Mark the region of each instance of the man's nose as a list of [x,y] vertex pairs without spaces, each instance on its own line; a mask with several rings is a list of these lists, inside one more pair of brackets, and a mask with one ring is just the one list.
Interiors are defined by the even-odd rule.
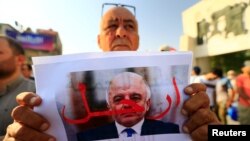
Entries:
[[[123,108],[131,108],[131,105],[127,103],[124,103],[123,106]],[[131,100],[129,96],[127,96],[129,95],[125,96],[124,100]]]
[[123,38],[127,36],[126,34],[127,34],[126,30],[123,26],[119,26],[116,31],[116,37],[118,37]]

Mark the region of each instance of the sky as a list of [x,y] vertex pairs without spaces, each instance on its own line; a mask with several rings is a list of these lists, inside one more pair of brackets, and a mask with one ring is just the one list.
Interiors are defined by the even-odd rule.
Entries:
[[118,3],[136,6],[136,17],[139,24],[140,46],[139,51],[157,51],[163,45],[168,45],[177,49],[178,51],[180,38],[183,33],[182,26],[182,12],[199,2],[201,0],[0,0],[0,23],[6,23],[18,28],[15,24],[16,21],[25,28],[29,27],[34,31],[37,29],[52,29],[58,32],[63,46],[63,54],[68,54],[86,52],[100,52],[97,42],[97,36],[99,32],[99,25],[101,16],[102,6],[103,3]]

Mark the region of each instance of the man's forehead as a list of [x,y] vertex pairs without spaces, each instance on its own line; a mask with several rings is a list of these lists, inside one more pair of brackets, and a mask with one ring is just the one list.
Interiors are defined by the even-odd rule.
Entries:
[[9,45],[9,44],[7,40],[8,39],[2,38],[0,36],[0,42],[1,48],[5,47],[10,48],[8,47]]
[[144,83],[141,81],[115,81],[110,85],[109,92],[110,92],[114,95],[113,96],[120,93],[121,92],[128,92],[139,93],[144,94],[146,92]]
[[135,16],[128,10],[126,8],[120,7],[114,7],[116,8],[112,8],[105,13],[102,18],[102,22],[107,23],[111,21],[122,20],[131,21],[136,22]]
[[2,43],[7,43],[7,39],[2,37],[0,37],[1,44]]

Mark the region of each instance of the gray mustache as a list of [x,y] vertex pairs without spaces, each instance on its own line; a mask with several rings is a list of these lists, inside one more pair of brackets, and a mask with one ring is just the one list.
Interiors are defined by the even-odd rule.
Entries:
[[131,44],[129,40],[125,39],[115,39],[112,44],[112,48],[114,46],[120,45],[124,45],[131,46]]

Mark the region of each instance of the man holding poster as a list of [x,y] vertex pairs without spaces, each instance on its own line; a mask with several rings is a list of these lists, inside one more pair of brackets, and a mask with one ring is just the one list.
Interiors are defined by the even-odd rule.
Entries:
[[[123,7],[119,6],[110,9],[103,15],[100,26],[100,33],[98,36],[98,43],[100,48],[104,51],[135,51],[139,48],[139,44],[138,25],[134,15],[130,11]],[[33,141],[34,139],[38,141],[55,141],[56,139],[52,136],[43,132],[49,128],[50,124],[43,116],[31,110],[35,106],[41,105],[42,99],[38,96],[33,93],[27,92],[21,94],[17,96],[17,100],[20,105],[13,110],[12,115],[15,120],[15,122],[8,127],[6,135],[4,141],[12,140]],[[187,87],[183,90],[186,94],[191,95],[189,99],[184,102],[183,106],[182,113],[188,117],[188,119],[183,126],[184,131],[190,134],[193,140],[199,140],[199,141],[208,139],[208,124],[220,124],[220,123],[216,116],[209,108],[209,101],[208,97],[205,92],[207,88],[201,84],[192,84]]]

